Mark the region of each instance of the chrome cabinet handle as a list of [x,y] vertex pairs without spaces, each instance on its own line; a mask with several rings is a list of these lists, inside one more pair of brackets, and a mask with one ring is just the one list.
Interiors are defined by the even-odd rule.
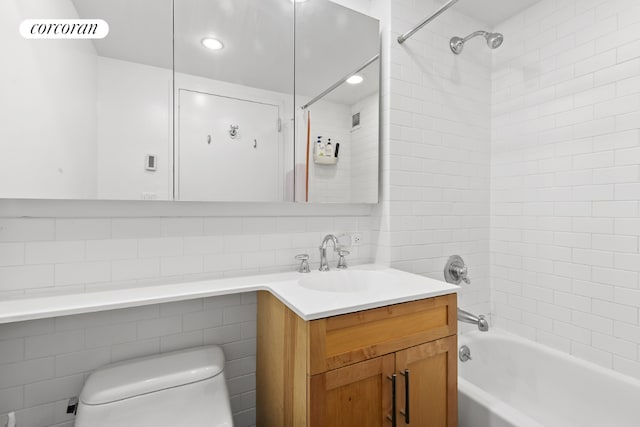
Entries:
[[397,376],[395,373],[387,377],[392,383],[392,414],[387,416],[387,419],[391,421],[392,427],[397,427],[396,410],[396,382]]
[[405,369],[403,373],[401,373],[405,378],[405,407],[404,411],[399,411],[405,418],[405,424],[410,424],[410,373],[408,369]]

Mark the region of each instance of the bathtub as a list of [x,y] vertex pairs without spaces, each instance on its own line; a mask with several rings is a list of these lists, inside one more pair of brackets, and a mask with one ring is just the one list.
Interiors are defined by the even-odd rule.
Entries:
[[459,364],[459,427],[640,427],[640,382],[599,366],[501,331],[492,330],[488,332],[476,331],[459,336],[459,346],[467,344],[471,351],[472,360]]

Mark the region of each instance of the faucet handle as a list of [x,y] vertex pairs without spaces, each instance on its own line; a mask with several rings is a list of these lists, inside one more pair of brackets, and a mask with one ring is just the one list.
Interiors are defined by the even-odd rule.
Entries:
[[467,284],[471,284],[471,280],[468,277],[468,270],[466,265],[461,257],[457,255],[452,255],[448,260],[445,266],[444,275],[445,279],[448,283],[459,284],[462,280]]
[[309,255],[305,253],[306,254],[299,254],[295,256],[296,260],[300,261],[300,265],[298,269],[299,274],[300,273],[310,273],[310,269],[308,259],[309,261]]
[[468,269],[466,265],[462,267],[458,267],[457,270],[458,277],[467,284],[470,284],[471,282],[467,275],[468,275]]
[[338,269],[344,269],[348,268],[345,257],[349,255],[350,251],[343,249],[338,249],[339,260],[337,266]]

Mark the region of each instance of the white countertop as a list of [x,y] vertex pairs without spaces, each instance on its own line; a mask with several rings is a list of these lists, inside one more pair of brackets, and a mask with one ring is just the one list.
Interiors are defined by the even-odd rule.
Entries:
[[6,323],[100,311],[223,295],[256,291],[269,291],[304,320],[311,320],[394,304],[448,294],[456,293],[459,287],[445,282],[424,277],[377,265],[365,265],[351,268],[346,271],[377,271],[384,274],[389,286],[378,286],[373,290],[362,292],[329,292],[311,289],[301,286],[297,280],[308,278],[320,277],[327,274],[341,274],[341,271],[322,272],[314,271],[308,274],[302,274],[298,272],[187,282],[83,293],[11,299],[0,301],[0,323]]

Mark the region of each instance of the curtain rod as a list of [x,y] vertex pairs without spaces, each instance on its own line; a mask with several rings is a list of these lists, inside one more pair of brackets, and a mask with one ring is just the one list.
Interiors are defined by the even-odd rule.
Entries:
[[339,80],[327,89],[311,100],[308,103],[301,107],[302,110],[306,109],[318,101],[338,87],[344,83],[346,79],[357,73],[361,71],[374,62],[381,56],[377,54],[362,65],[357,69],[348,74],[344,77]]
[[455,4],[460,0],[450,0],[441,7],[430,16],[410,30],[398,37],[397,40],[399,44],[403,43],[414,34],[430,22],[436,18]]

